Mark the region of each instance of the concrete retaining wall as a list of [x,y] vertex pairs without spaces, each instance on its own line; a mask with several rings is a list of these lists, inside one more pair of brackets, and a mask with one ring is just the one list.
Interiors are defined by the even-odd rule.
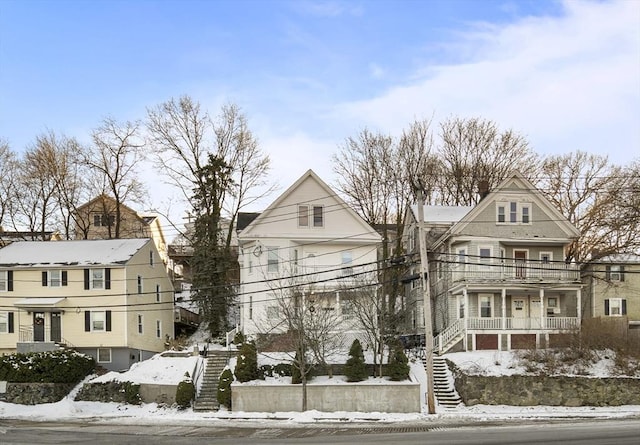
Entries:
[[[317,385],[312,383],[307,386],[307,409],[328,412],[344,411],[369,412],[388,412],[407,413],[420,412],[420,383],[409,383],[391,383],[387,385],[359,383],[355,384]],[[257,412],[296,412],[302,410],[302,385],[252,385],[232,384],[232,407],[234,411]]]
[[142,402],[145,403],[154,403],[170,405],[174,404],[177,389],[177,385],[146,384],[140,384],[139,394]]

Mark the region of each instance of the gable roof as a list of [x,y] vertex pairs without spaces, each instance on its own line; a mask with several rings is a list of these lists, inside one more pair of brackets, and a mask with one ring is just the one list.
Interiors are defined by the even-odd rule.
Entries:
[[250,232],[262,222],[267,221],[270,215],[291,195],[307,180],[310,179],[316,182],[324,192],[323,198],[330,198],[336,201],[336,206],[340,209],[348,213],[362,228],[362,236],[358,237],[359,241],[365,239],[374,242],[379,242],[381,238],[374,228],[365,221],[316,174],[313,170],[309,169],[285,191],[239,233],[238,237],[248,236]]
[[[77,206],[76,213],[86,208],[90,208],[94,207],[97,203],[102,202],[107,202],[112,205],[115,210],[116,201],[113,197],[109,196],[103,193],[78,207]],[[130,213],[134,215],[141,221],[148,226],[154,219],[148,219],[142,216],[137,212],[130,207],[123,203],[120,203],[121,212],[123,210]]]
[[21,266],[78,266],[101,265],[124,265],[141,249],[152,241],[148,239],[113,239],[111,240],[79,240],[57,241],[26,241],[16,242],[0,250],[0,266],[10,267]]
[[543,210],[549,214],[552,218],[571,240],[581,235],[577,228],[567,220],[557,208],[527,179],[520,173],[516,171],[503,180],[499,185],[486,196],[474,207],[448,230],[435,244],[438,244],[449,236],[459,233],[483,211],[488,207],[494,204],[497,196],[505,191],[509,185],[515,182],[520,185],[521,190],[525,190],[529,195]]

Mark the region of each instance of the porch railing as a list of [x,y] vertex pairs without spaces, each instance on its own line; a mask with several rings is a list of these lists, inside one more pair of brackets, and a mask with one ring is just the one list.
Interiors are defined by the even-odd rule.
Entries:
[[482,262],[478,260],[472,263],[465,263],[457,262],[457,257],[450,257],[448,262],[451,268],[452,276],[452,281],[477,280],[483,279],[490,280],[531,281],[567,281],[574,282],[580,280],[580,272],[578,265],[561,262],[546,263],[539,261],[511,261],[489,260]]
[[66,346],[71,348],[76,347],[71,343],[63,338],[56,340],[51,340],[51,333],[49,329],[44,329],[44,338],[41,340],[35,340],[35,338],[33,326],[19,326],[19,342],[23,343],[40,342],[51,342]]
[[549,317],[541,318],[537,317],[525,318],[467,318],[467,329],[472,330],[524,330],[537,329],[560,330],[568,330],[577,328],[579,325],[579,319],[576,317]]

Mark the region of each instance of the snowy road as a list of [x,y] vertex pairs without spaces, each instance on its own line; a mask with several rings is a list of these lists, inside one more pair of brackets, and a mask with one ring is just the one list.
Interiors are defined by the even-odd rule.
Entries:
[[0,420],[0,441],[3,445],[24,444],[78,444],[90,443],[94,445],[129,444],[181,445],[185,444],[231,444],[270,445],[279,444],[334,445],[345,444],[356,445],[399,444],[404,445],[433,444],[455,444],[464,445],[487,444],[557,444],[612,445],[637,444],[640,427],[640,419],[624,420],[595,420],[564,423],[539,422],[522,425],[513,424],[460,426],[448,425],[437,427],[433,425],[374,426],[370,425],[279,426],[275,424],[269,427],[261,426],[220,427],[198,426],[156,426],[100,424],[15,422]]

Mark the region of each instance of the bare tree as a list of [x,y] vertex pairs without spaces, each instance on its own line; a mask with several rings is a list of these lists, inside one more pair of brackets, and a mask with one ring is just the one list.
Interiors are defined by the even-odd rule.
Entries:
[[574,260],[580,262],[591,261],[611,254],[636,251],[640,246],[640,231],[638,203],[638,193],[640,189],[638,161],[625,169],[611,164],[607,157],[577,151],[564,155],[550,156],[543,161],[541,178],[538,182],[538,186],[569,221],[581,231],[581,237],[572,243],[567,253],[567,260]]
[[489,190],[495,188],[510,172],[517,170],[529,177],[536,176],[537,156],[531,151],[525,138],[511,130],[500,131],[496,123],[480,118],[465,119],[461,118],[451,118],[440,124],[441,138],[438,156],[441,162],[439,188],[440,196],[434,204],[455,205],[475,205],[481,198],[477,186],[483,181]]
[[16,154],[10,148],[9,144],[5,140],[0,140],[0,178],[3,178],[0,181],[0,228],[10,219],[13,226],[14,222],[12,217],[15,206],[15,197],[18,171],[18,162]]
[[149,142],[156,150],[156,161],[159,171],[167,178],[167,182],[179,190],[186,202],[191,202],[193,189],[203,189],[204,184],[199,183],[198,173],[206,165],[209,153],[223,160],[231,168],[231,180],[230,187],[222,198],[223,208],[230,223],[225,237],[226,245],[230,243],[231,236],[237,214],[244,207],[274,189],[266,185],[265,181],[270,165],[269,157],[260,150],[256,140],[248,127],[247,121],[238,106],[231,104],[223,106],[220,115],[214,122],[207,111],[203,110],[198,102],[187,96],[182,96],[178,100],[172,99],[148,110],[147,126],[149,135]]
[[93,147],[85,159],[85,163],[97,174],[98,181],[101,181],[105,191],[113,197],[116,203],[114,226],[108,225],[109,238],[120,238],[121,216],[121,205],[128,201],[138,202],[143,199],[145,192],[144,187],[138,176],[137,165],[144,157],[142,149],[144,144],[140,137],[140,122],[118,122],[112,118],[105,118],[100,126],[92,132]]

